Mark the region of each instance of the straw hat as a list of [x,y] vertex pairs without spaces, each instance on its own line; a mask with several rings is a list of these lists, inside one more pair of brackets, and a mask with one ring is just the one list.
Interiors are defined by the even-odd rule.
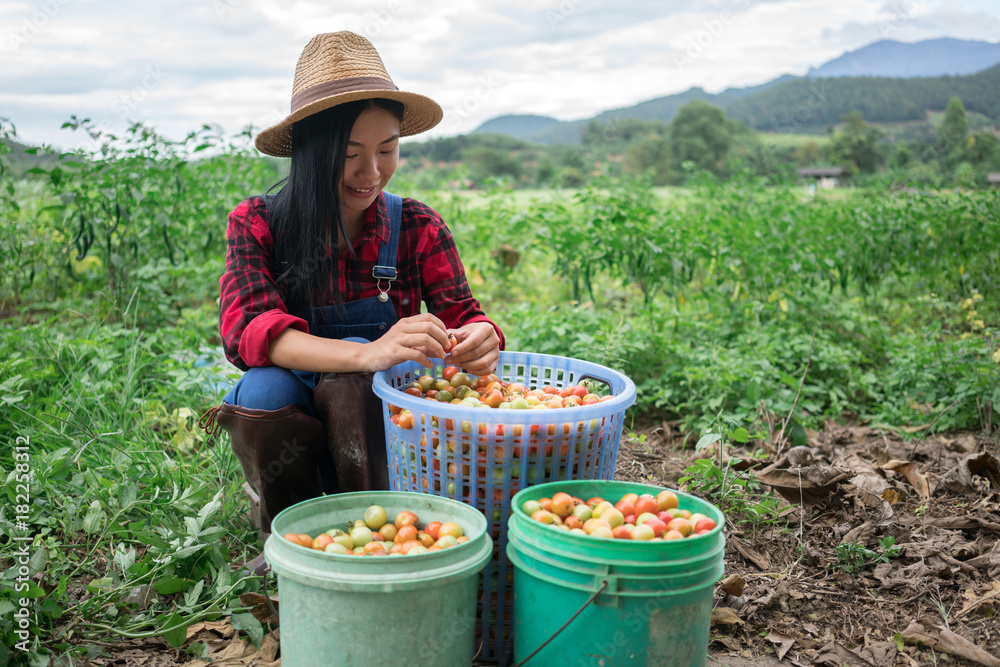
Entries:
[[337,105],[360,99],[381,98],[396,100],[404,104],[404,113],[400,128],[401,136],[413,135],[427,130],[439,123],[443,115],[441,107],[428,97],[414,93],[399,91],[389,76],[378,53],[370,42],[363,37],[348,31],[318,34],[304,48],[296,66],[289,115],[279,123],[260,132],[255,139],[256,148],[263,153],[279,157],[291,156],[292,136],[292,125],[303,118]]

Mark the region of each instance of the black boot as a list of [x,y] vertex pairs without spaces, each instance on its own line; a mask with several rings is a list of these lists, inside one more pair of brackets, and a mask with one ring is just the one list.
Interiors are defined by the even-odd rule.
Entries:
[[[214,417],[218,425],[229,433],[233,450],[240,462],[249,487],[253,519],[263,540],[270,533],[272,519],[282,510],[296,503],[322,495],[321,465],[326,452],[326,428],[319,420],[309,415],[296,405],[273,411],[257,410],[223,404]],[[257,503],[252,502],[255,494],[259,499]]]
[[328,447],[332,455],[340,492],[379,490],[389,490],[389,479],[382,402],[372,389],[372,373],[338,374],[322,375],[314,392],[315,409],[321,420],[326,423]]

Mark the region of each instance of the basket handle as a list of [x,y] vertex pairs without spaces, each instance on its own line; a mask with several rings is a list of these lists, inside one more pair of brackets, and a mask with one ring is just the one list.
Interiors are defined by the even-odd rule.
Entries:
[[608,392],[613,394],[611,383],[609,381],[594,375],[588,374],[580,376],[577,380],[577,384],[582,384],[584,381],[589,380],[596,381],[606,386],[608,390]]

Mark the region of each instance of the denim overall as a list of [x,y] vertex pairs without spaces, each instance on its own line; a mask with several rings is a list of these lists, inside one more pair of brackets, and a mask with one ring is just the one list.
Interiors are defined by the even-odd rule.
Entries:
[[[380,338],[398,319],[388,293],[392,282],[397,276],[396,265],[401,224],[402,198],[383,191],[390,224],[390,238],[381,244],[377,263],[373,270],[373,276],[379,289],[378,296],[349,302],[339,305],[314,308],[306,319],[310,334],[327,338],[366,343]],[[225,403],[260,410],[278,410],[289,405],[300,404],[312,415],[316,416],[313,393],[322,374],[309,371],[292,370],[272,366],[250,368],[223,399]]]

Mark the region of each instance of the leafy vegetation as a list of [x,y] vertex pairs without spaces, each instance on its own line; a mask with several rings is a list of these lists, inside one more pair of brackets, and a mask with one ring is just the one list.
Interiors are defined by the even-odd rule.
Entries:
[[[576,186],[515,193],[498,181],[472,196],[418,170],[401,169],[392,189],[435,206],[453,228],[474,291],[507,334],[508,349],[567,355],[615,367],[634,379],[639,389],[631,426],[669,418],[695,441],[707,435],[742,442],[773,435],[762,427],[766,414],[786,420],[788,437],[846,413],[909,437],[957,428],[996,434],[1000,323],[1000,192],[979,190],[865,188],[810,195],[715,161],[683,167],[686,188],[656,189],[653,174],[589,173],[585,163],[598,154],[579,149]],[[159,635],[174,643],[194,621],[232,615],[252,638],[261,634],[238,600],[260,580],[234,578],[230,568],[260,547],[241,505],[240,470],[225,440],[209,439],[196,427],[197,416],[216,403],[235,378],[218,351],[216,289],[223,264],[225,216],[244,196],[263,191],[280,177],[274,163],[251,155],[247,136],[223,137],[206,127],[175,144],[138,125],[124,137],[97,137],[104,152],[49,155],[21,179],[0,154],[0,295],[5,317],[0,323],[0,432],[8,442],[28,443],[30,503],[20,519],[14,447],[0,451],[0,468],[8,501],[0,511],[0,557],[4,565],[0,633],[8,650],[20,641],[12,611],[28,599],[35,656],[98,657],[102,640]],[[755,530],[771,525],[778,503],[753,485],[753,477],[706,457],[689,472],[691,485],[729,508],[729,516]],[[669,146],[669,131],[655,124],[623,124],[611,143],[651,133]],[[27,590],[19,590],[21,543],[11,536],[28,538]],[[744,138],[737,128],[729,138],[736,147]],[[17,138],[7,123],[0,126],[7,139]]]

